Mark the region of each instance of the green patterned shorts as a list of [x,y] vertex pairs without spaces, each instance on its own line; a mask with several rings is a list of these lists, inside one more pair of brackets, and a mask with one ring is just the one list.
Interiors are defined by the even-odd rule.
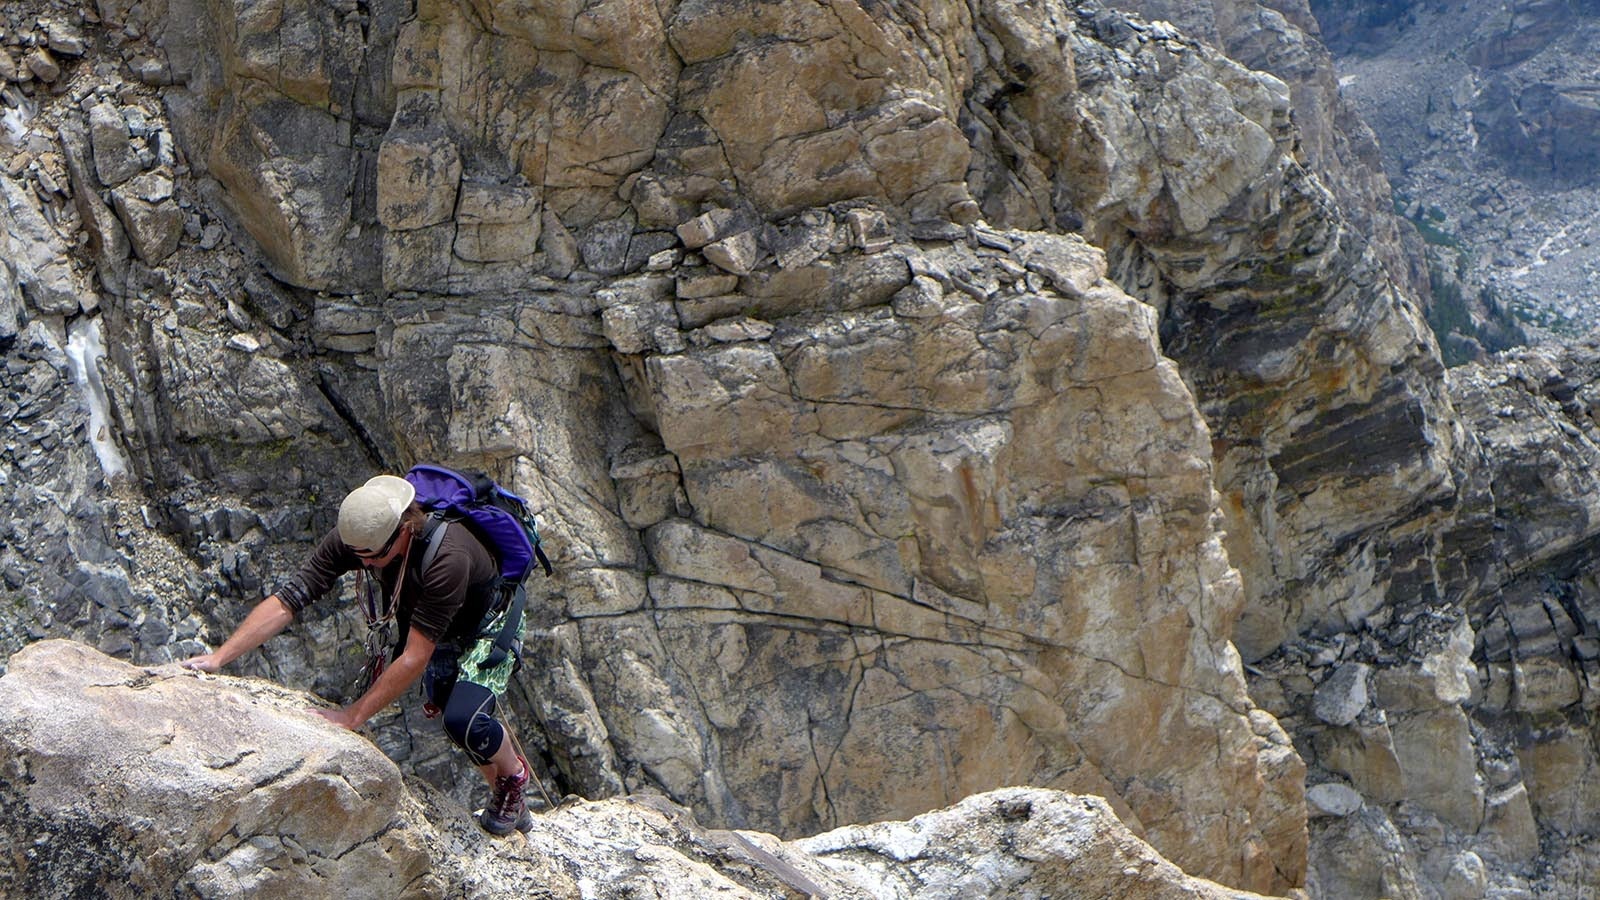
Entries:
[[[511,678],[518,666],[523,633],[526,623],[525,617],[516,630],[516,637],[512,651],[498,664],[487,668],[483,667],[494,650],[494,642],[504,624],[508,609],[479,629],[481,636],[459,655],[455,680],[469,682],[483,686],[498,696],[504,694]],[[450,652],[446,647],[440,647],[441,651]],[[441,654],[436,652],[436,659]]]

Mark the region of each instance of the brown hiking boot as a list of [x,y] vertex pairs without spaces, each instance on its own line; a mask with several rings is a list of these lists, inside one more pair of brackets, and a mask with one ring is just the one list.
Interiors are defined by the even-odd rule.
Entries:
[[492,835],[503,836],[515,831],[527,832],[532,826],[532,816],[523,797],[523,791],[531,776],[527,762],[519,756],[522,769],[521,774],[502,776],[496,779],[490,802],[478,817],[479,825]]

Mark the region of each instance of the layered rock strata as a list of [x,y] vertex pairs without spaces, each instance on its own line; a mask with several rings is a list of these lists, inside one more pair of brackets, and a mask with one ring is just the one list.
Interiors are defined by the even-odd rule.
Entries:
[[1390,277],[1411,297],[1425,304],[1431,293],[1426,259],[1416,230],[1394,213],[1391,190],[1375,135],[1341,93],[1334,57],[1321,40],[1321,23],[1313,13],[1318,4],[1298,1],[1263,3],[1252,0],[1213,0],[1203,3],[1180,3],[1167,0],[1120,0],[1110,6],[1138,13],[1148,20],[1170,20],[1192,38],[1208,43],[1249,68],[1271,73],[1288,85],[1297,129],[1297,155],[1332,190],[1354,231],[1364,236]]
[[1497,589],[1478,594],[1468,607],[1476,637],[1478,718],[1493,739],[1480,754],[1487,783],[1501,795],[1523,792],[1544,832],[1580,844],[1600,826],[1591,785],[1597,762],[1584,720],[1595,706],[1596,648],[1595,542],[1600,535],[1600,510],[1595,509],[1595,461],[1600,458],[1600,437],[1592,412],[1600,390],[1600,350],[1591,342],[1516,353],[1497,368],[1465,368],[1452,381],[1471,398],[1482,448],[1495,462],[1481,483],[1475,519],[1461,541],[1485,547],[1502,565],[1484,565],[1474,575]]
[[1349,632],[1296,641],[1252,669],[1251,694],[1284,723],[1307,762],[1312,851],[1308,887],[1316,895],[1413,897],[1476,896],[1523,889],[1552,897],[1582,893],[1591,880],[1595,764],[1587,721],[1595,702],[1596,647],[1594,546],[1600,527],[1592,502],[1597,444],[1593,415],[1600,353],[1591,342],[1518,351],[1488,364],[1451,370],[1448,388],[1465,425],[1458,508],[1441,533],[1440,580],[1447,586],[1443,597],[1421,595],[1380,608]]
[[[1450,463],[1456,438],[1433,339],[1414,302],[1389,280],[1362,236],[1350,228],[1324,184],[1297,160],[1287,86],[1271,76],[1246,70],[1160,23],[1148,25],[1085,9],[1073,46],[1075,83],[1040,81],[1006,102],[1008,109],[1065,110],[1046,129],[1023,117],[998,119],[979,159],[1014,160],[1002,171],[979,173],[987,214],[1032,222],[1082,220],[1088,237],[1108,250],[1113,278],[1162,312],[1163,351],[1177,361],[1211,425],[1231,561],[1240,569],[1249,599],[1235,639],[1247,659],[1264,655],[1298,632],[1346,628],[1393,596],[1426,590],[1440,512],[1455,493]],[[1019,42],[982,72],[1047,72],[1050,49]],[[1004,88],[992,80],[974,89],[976,97]],[[1168,109],[1191,111],[1173,120]]]

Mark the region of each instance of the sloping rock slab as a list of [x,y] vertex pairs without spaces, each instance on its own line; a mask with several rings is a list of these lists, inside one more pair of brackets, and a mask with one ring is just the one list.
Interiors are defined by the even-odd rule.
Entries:
[[416,830],[402,823],[398,813],[406,792],[396,767],[369,742],[308,714],[307,697],[257,682],[184,675],[176,665],[150,671],[120,662],[77,643],[46,640],[13,655],[0,685],[0,894],[9,898],[203,896],[390,898],[427,896],[430,858]]
[[1142,900],[1258,897],[1187,876],[1127,830],[1104,800],[1041,789],[1009,787],[909,821],[854,826],[790,844],[764,833],[702,828],[688,810],[653,795],[589,802],[570,797],[537,816],[530,832],[493,840],[478,830],[468,813],[425,784],[405,782],[393,764],[368,741],[309,714],[309,696],[254,679],[196,675],[175,665],[136,668],[69,640],[34,643],[10,658],[0,684],[0,896],[37,898],[371,898],[469,897],[478,900],[572,900],[826,897],[832,900],[895,900],[914,897],[1118,897]]

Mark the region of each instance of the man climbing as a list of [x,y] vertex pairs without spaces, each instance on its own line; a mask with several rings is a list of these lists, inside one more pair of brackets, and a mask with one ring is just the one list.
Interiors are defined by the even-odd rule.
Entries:
[[387,666],[379,654],[368,687],[351,705],[338,710],[314,710],[321,716],[350,730],[357,729],[423,677],[429,717],[442,711],[445,732],[474,762],[490,786],[492,799],[478,819],[483,829],[498,836],[529,829],[533,823],[522,794],[531,775],[508,727],[495,718],[496,697],[504,691],[516,664],[515,654],[494,653],[494,629],[481,628],[495,600],[499,570],[494,556],[466,526],[428,515],[416,502],[416,488],[404,478],[380,474],[351,492],[340,505],[337,526],[323,538],[300,571],[258,604],[219,649],[184,661],[189,668],[212,674],[281,632],[303,608],[327,592],[344,572],[357,571],[357,594],[377,593],[372,604],[384,622],[392,615],[399,639]]

